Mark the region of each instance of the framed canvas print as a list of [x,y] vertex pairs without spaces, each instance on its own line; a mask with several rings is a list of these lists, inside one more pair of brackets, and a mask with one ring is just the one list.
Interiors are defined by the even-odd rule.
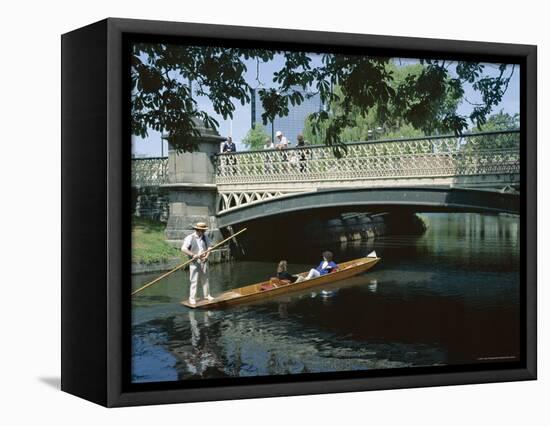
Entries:
[[107,406],[118,406],[536,379],[536,46],[117,19],[107,19],[62,36],[62,390]]

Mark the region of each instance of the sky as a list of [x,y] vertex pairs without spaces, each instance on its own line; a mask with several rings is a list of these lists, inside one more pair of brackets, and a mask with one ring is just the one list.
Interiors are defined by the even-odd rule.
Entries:
[[[220,125],[218,131],[223,136],[231,135],[239,151],[246,150],[241,142],[250,128],[251,122],[251,109],[249,104],[242,106],[239,102],[235,102],[235,109],[233,120],[225,120],[214,112],[211,103],[207,97],[196,98],[200,108],[216,119]],[[265,63],[260,63],[258,73],[256,61],[252,60],[245,61],[247,68],[245,79],[253,88],[265,88],[274,87],[272,80],[274,71],[279,71],[284,64],[284,58],[278,54],[272,61]],[[162,141],[159,132],[149,130],[149,136],[144,139],[132,135],[133,154],[137,156],[153,157],[168,153],[167,141]],[[510,114],[519,113],[520,102],[519,85],[519,67],[516,65],[508,89],[499,105],[493,109],[493,113],[497,113],[501,110]],[[480,102],[480,95],[467,83],[464,87],[465,91],[465,98],[472,103]],[[474,107],[464,99],[458,108],[458,114],[468,116]],[[484,75],[491,76],[498,75],[498,65],[485,63]],[[321,65],[321,54],[309,54],[313,65]],[[415,63],[419,61],[412,59],[397,59],[398,63],[405,65],[409,63]],[[511,66],[508,65],[505,75],[511,73]]]

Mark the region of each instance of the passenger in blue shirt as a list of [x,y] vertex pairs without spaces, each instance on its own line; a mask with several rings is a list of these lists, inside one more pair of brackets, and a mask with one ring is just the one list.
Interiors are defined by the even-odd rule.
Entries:
[[322,253],[323,259],[320,263],[318,267],[310,270],[305,280],[309,279],[316,278],[329,273],[337,270],[338,266],[333,260],[333,255],[331,251],[326,251]]

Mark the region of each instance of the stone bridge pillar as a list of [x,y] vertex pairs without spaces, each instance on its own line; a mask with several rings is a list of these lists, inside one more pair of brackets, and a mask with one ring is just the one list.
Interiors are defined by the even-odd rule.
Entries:
[[197,222],[206,222],[209,227],[208,236],[215,242],[222,240],[221,233],[218,227],[216,217],[216,210],[217,190],[215,180],[214,154],[219,152],[220,144],[225,138],[220,136],[216,131],[202,127],[197,128],[200,133],[198,151],[182,153],[177,153],[175,149],[169,148],[168,169],[168,183],[162,186],[168,191],[169,214],[165,233],[167,242],[180,249],[183,239],[193,231],[192,225]]

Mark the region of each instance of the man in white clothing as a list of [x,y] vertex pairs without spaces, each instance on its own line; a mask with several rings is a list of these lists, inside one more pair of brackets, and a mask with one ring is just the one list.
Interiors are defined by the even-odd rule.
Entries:
[[276,137],[277,143],[276,141],[275,147],[278,149],[285,149],[289,147],[289,142],[287,138],[285,137],[281,131],[277,131],[276,133]]
[[213,299],[209,291],[208,262],[210,251],[207,250],[212,246],[210,239],[206,236],[205,232],[208,228],[206,223],[200,222],[194,226],[195,232],[187,236],[184,240],[181,249],[181,251],[191,257],[193,260],[190,265],[190,287],[189,304],[196,304],[197,283],[200,281],[203,293],[203,297],[209,301]]

